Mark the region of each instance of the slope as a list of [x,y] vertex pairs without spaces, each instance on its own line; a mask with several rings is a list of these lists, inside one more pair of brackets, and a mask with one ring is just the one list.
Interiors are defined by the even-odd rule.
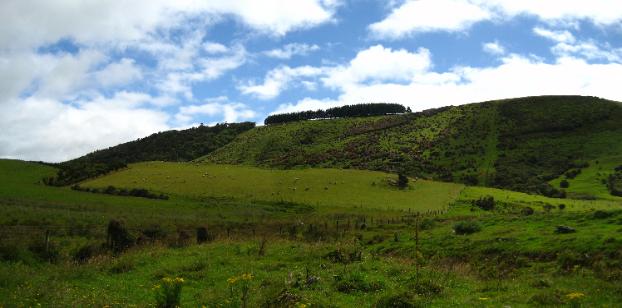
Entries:
[[618,103],[593,97],[569,96],[543,96],[503,100],[445,108],[416,113],[368,118],[354,118],[297,122],[256,128],[238,136],[234,141],[198,160],[215,163],[242,164],[283,168],[306,167],[350,168],[395,172],[399,171],[415,177],[510,189],[562,198],[565,192],[552,186],[548,182],[571,169],[584,167],[586,161],[614,155],[622,154],[622,106]]
[[246,123],[218,124],[211,127],[203,125],[180,131],[174,130],[157,133],[147,137],[94,152],[82,157],[56,165],[59,169],[57,176],[49,178],[45,181],[49,184],[60,186],[71,184],[115,170],[123,168],[130,163],[144,161],[188,161],[207,154],[233,140],[237,135],[254,127],[255,123],[245,122]]

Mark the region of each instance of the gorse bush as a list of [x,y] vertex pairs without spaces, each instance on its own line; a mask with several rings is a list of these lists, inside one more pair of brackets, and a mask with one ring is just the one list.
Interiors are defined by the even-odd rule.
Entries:
[[162,279],[160,284],[154,286],[156,305],[156,307],[161,308],[173,308],[180,307],[182,287],[185,279],[179,277],[175,278],[166,277]]

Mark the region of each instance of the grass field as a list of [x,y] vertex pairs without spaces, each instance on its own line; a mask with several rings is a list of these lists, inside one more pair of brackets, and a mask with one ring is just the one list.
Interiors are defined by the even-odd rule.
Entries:
[[130,165],[128,169],[82,183],[84,187],[104,188],[110,185],[125,188],[144,188],[162,193],[199,199],[207,197],[214,198],[230,198],[248,201],[268,201],[277,202],[281,201],[311,205],[319,209],[352,208],[407,210],[418,212],[445,210],[455,199],[464,186],[460,184],[445,183],[411,179],[409,188],[402,190],[390,185],[389,181],[396,181],[396,175],[379,172],[355,170],[321,169],[274,170],[243,166],[188,163],[149,162]]
[[[170,193],[169,201],[91,193],[41,185],[40,178],[54,172],[53,168],[34,163],[0,160],[0,214],[0,307],[69,306],[151,307],[155,305],[158,291],[165,277],[183,277],[180,301],[182,307],[240,307],[244,301],[248,307],[424,307],[524,307],[529,306],[616,307],[622,300],[622,206],[618,200],[581,200],[555,199],[502,190],[415,180],[407,191],[400,191],[386,184],[387,173],[314,169],[278,171],[221,165],[144,163],[85,184],[142,187]],[[156,240],[140,243],[118,254],[106,249],[106,225],[110,219],[122,220],[135,238],[151,230],[161,230],[164,234]],[[418,202],[449,209],[438,215],[424,215],[419,221],[418,243],[415,239],[415,222],[407,211]],[[218,236],[212,241],[200,245],[195,243],[193,231],[199,226],[206,226]],[[375,206],[376,202],[359,204],[361,199],[339,200],[349,189],[370,199],[385,197],[381,206]],[[495,210],[487,211],[471,206],[471,201],[492,195],[496,202]],[[456,225],[465,223],[479,226],[473,233],[460,235],[455,232]],[[326,193],[312,198],[304,193],[305,186]],[[94,249],[85,261],[76,258],[85,247]],[[572,228],[576,231],[568,234],[556,233],[556,227],[561,225]],[[45,232],[49,232],[49,253],[41,251]],[[280,192],[289,198],[290,203],[271,198],[273,192]],[[522,212],[529,206],[536,211],[528,216]],[[542,210],[545,203],[555,206],[549,211]],[[190,232],[190,239],[182,240],[183,232]],[[384,204],[398,204],[387,211]],[[561,203],[567,204],[563,211],[556,208]],[[295,185],[296,190],[277,190]]]

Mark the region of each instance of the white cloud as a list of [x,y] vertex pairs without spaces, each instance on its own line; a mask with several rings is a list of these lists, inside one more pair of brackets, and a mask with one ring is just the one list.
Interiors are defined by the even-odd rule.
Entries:
[[225,46],[222,44],[214,42],[206,42],[204,43],[203,44],[203,49],[209,54],[215,54],[224,53],[228,51],[229,49]]
[[495,41],[493,42],[484,43],[482,46],[483,51],[493,55],[502,55],[506,53],[505,49],[499,42]]
[[566,30],[560,31],[555,31],[547,29],[541,27],[537,27],[533,29],[534,33],[540,36],[559,43],[575,43],[575,38],[573,34]]
[[[306,98],[297,102],[284,104],[277,108],[277,112],[287,112],[330,107],[347,104],[375,101],[400,103],[417,110],[513,97],[519,97],[535,95],[592,95],[622,101],[622,94],[617,89],[617,76],[622,75],[622,63],[592,64],[581,58],[570,56],[560,56],[556,61],[549,63],[539,59],[510,54],[502,58],[500,65],[480,68],[466,66],[453,68],[444,72],[433,72],[429,64],[412,75],[408,82],[399,83],[392,80],[370,83],[348,80],[332,85],[341,91],[337,99]],[[395,75],[403,74],[400,69],[395,69]]]
[[37,0],[5,0],[0,2],[0,19],[4,25],[0,29],[0,49],[26,48],[54,43],[63,38],[68,38],[86,44],[109,42],[120,44],[145,40],[152,31],[162,28],[166,29],[177,24],[180,19],[192,16],[207,20],[216,20],[220,17],[231,16],[248,26],[262,32],[280,36],[297,29],[312,27],[332,20],[336,4],[317,0],[300,0],[296,1],[278,0],[255,1],[251,0],[213,0],[209,1],[193,0],[176,1],[160,0],[144,0],[122,1],[115,0],[83,1],[61,0],[57,1]]
[[580,57],[591,60],[605,60],[611,62],[622,62],[622,48],[612,48],[607,44],[600,44],[592,40],[588,41],[577,40],[573,34],[566,30],[560,31],[551,30],[540,27],[536,27],[533,31],[538,35],[548,39],[556,43],[551,49],[551,52],[559,57],[566,57],[573,56]]
[[464,31],[476,23],[488,20],[498,21],[512,18],[523,15],[534,16],[543,21],[551,24],[566,25],[571,25],[581,20],[587,20],[597,25],[605,26],[617,24],[622,20],[622,2],[618,0],[595,0],[589,1],[577,0],[455,0],[409,0],[392,10],[384,19],[369,26],[370,33],[376,37],[386,39],[399,39],[419,32],[442,31]]
[[245,105],[241,103],[229,102],[228,97],[218,97],[216,98],[208,99],[206,104],[196,105],[182,106],[179,111],[175,116],[176,122],[183,126],[187,125],[193,121],[197,121],[199,116],[207,116],[211,117],[219,115],[223,116],[222,121],[229,123],[237,122],[241,120],[245,120],[250,119],[256,116],[256,113]]
[[461,31],[473,24],[480,21],[490,19],[491,15],[489,11],[475,4],[462,0],[420,0],[416,1],[408,1],[402,5],[396,8],[383,20],[379,22],[371,24],[369,28],[373,35],[378,37],[395,39],[410,35],[418,32],[441,31]]
[[[247,58],[247,53],[244,47],[240,45],[236,45],[230,48],[226,48],[227,52],[216,55],[208,55],[201,57],[201,55],[193,49],[189,48],[185,45],[179,49],[172,49],[171,54],[175,59],[175,55],[182,54],[175,60],[168,60],[161,68],[161,73],[166,77],[159,80],[156,86],[161,92],[170,95],[181,94],[190,99],[193,97],[192,92],[192,84],[197,82],[213,80],[219,78],[224,74],[239,67],[245,63]],[[161,59],[168,58],[162,54]],[[193,50],[193,52],[186,52],[186,50]]]
[[379,45],[375,45],[359,52],[348,64],[332,68],[327,76],[322,79],[324,84],[332,88],[346,88],[354,84],[366,82],[395,81],[408,81],[418,74],[427,70],[431,67],[431,60],[430,53],[427,49],[421,48],[414,53],[412,53],[404,49],[395,50]]
[[[251,82],[237,86],[243,94],[253,95],[260,99],[271,99],[276,97],[285,89],[291,86],[291,83],[298,81],[303,78],[314,77],[323,73],[324,69],[308,66],[304,66],[293,68],[288,67],[290,66],[282,66],[269,71],[266,75],[262,84],[256,84]],[[313,88],[313,85],[307,81],[302,80],[303,85],[308,89]]]
[[281,59],[289,59],[295,55],[307,55],[312,52],[319,50],[319,46],[314,44],[314,45],[295,43],[285,45],[281,48],[274,49],[264,52],[265,55],[269,57]]
[[140,68],[135,65],[135,61],[132,59],[124,58],[119,61],[108,65],[101,70],[95,73],[95,78],[99,85],[106,87],[125,85],[142,77],[142,72]]
[[13,101],[0,105],[0,128],[3,132],[0,136],[0,157],[11,157],[30,160],[61,161],[80,156],[92,151],[114,145],[148,135],[154,132],[167,130],[168,114],[139,107],[151,99],[148,95],[124,93],[110,98],[99,97],[92,101],[81,101],[74,105],[69,105],[53,99],[41,99],[32,97],[19,101]]
[[404,49],[394,50],[378,44],[361,51],[346,65],[317,67],[303,66],[292,68],[288,66],[282,66],[268,72],[262,84],[258,84],[251,82],[237,86],[243,94],[250,94],[262,99],[271,99],[276,97],[284,90],[292,86],[292,84],[298,82],[308,89],[313,90],[317,87],[317,83],[312,78],[319,78],[323,84],[330,88],[347,88],[357,84],[369,82],[374,83],[391,81],[402,82],[407,82],[431,67],[430,52],[426,49],[422,48],[413,53]]

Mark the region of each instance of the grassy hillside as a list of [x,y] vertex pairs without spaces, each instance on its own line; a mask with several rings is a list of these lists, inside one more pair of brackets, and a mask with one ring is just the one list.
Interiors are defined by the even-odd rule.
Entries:
[[241,133],[255,127],[254,123],[247,122],[246,123],[218,124],[211,127],[203,125],[180,131],[174,130],[157,133],[147,137],[94,152],[79,158],[55,165],[60,169],[57,175],[46,179],[46,183],[58,186],[68,185],[115,170],[123,168],[130,163],[145,161],[188,161],[207,154],[228,143]]
[[369,118],[306,121],[260,127],[241,134],[232,142],[198,160],[219,163],[256,165],[282,168],[305,167],[349,168],[388,171],[403,171],[411,176],[509,189],[558,197],[564,197],[564,191],[550,185],[550,181],[570,170],[584,168],[586,162],[622,154],[622,106],[618,103],[591,97],[565,96],[542,96],[481,103],[442,109],[429,112]]
[[197,198],[228,198],[249,201],[261,201],[284,202],[313,205],[323,209],[340,208],[393,209],[425,212],[435,210],[445,210],[456,198],[463,186],[459,184],[432,182],[424,180],[411,180],[408,189],[401,190],[390,184],[397,176],[380,172],[357,170],[319,169],[271,170],[245,166],[180,163],[149,162],[130,165],[128,169],[82,183],[80,186],[103,189],[110,185],[125,188],[142,188],[168,194]]

